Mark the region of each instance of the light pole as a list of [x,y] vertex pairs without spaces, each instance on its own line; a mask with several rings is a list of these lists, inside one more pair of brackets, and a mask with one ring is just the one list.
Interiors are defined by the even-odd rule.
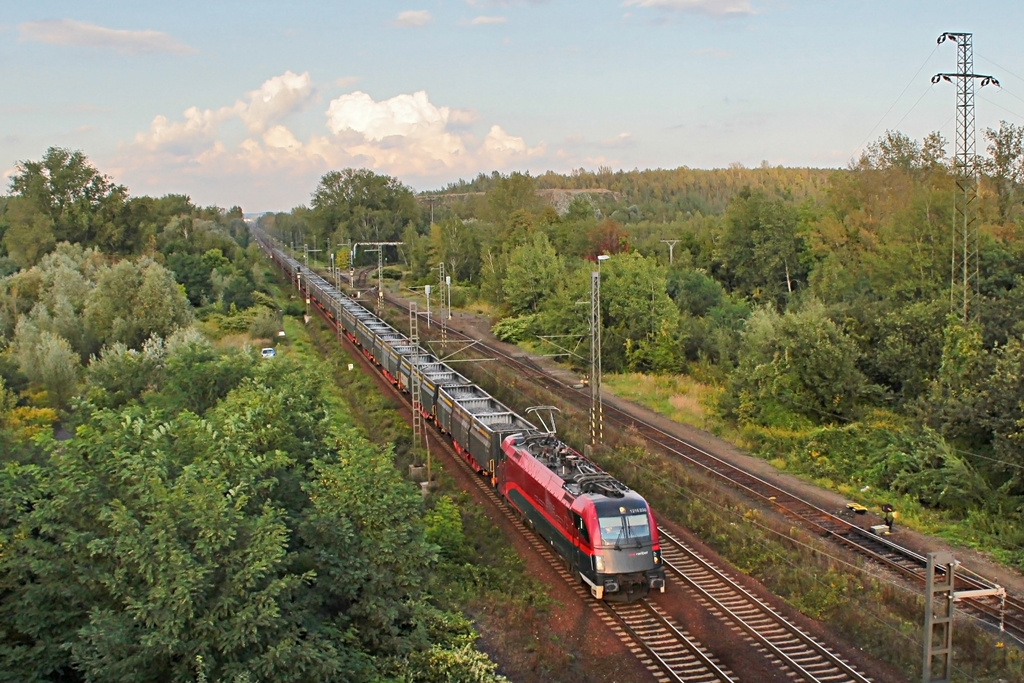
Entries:
[[447,305],[448,319],[452,319],[451,304],[451,276],[446,276],[445,280],[447,289]]
[[425,294],[426,298],[426,319],[428,330],[431,326],[430,321],[430,301],[431,285],[424,285]]
[[601,313],[600,300],[601,262],[610,259],[609,255],[602,254],[597,256],[597,271],[592,271],[591,278],[591,374],[590,380],[591,394],[591,444],[596,445],[603,442],[603,405],[601,393],[601,377],[602,373],[601,360]]

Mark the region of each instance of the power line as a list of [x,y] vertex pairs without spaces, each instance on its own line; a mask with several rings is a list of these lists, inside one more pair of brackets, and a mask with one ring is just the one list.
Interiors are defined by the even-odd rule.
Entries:
[[[900,100],[910,87],[916,80],[938,49],[938,44],[936,46],[917,71],[906,84],[898,97],[893,102],[879,120],[872,128],[864,140],[858,147],[863,148],[867,143],[880,125]],[[906,118],[906,114],[901,121]],[[898,127],[898,122],[895,127]]]

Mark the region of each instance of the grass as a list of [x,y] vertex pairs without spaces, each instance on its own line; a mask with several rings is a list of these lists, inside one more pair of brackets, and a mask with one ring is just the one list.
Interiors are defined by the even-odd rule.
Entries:
[[602,385],[617,396],[638,403],[674,421],[703,429],[709,429],[709,414],[707,406],[717,393],[714,387],[702,384],[685,375],[660,376],[635,373],[625,374],[603,374]]
[[610,393],[643,406],[673,421],[701,429],[714,434],[740,447],[748,447],[748,442],[737,429],[721,420],[714,412],[713,406],[722,390],[719,386],[702,382],[689,375],[649,375],[641,373],[610,373],[602,375],[602,387]]

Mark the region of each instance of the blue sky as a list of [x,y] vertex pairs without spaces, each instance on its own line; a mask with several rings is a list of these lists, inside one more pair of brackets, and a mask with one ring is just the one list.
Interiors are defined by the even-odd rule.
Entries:
[[984,149],[983,130],[1005,120],[1024,126],[1024,2],[947,2],[943,0],[434,0],[393,2],[226,0],[152,2],[36,0],[6,4],[0,23],[0,173],[10,176],[19,161],[40,158],[49,145],[80,149],[104,172],[137,194],[187,193],[198,204],[241,205],[246,211],[285,210],[307,202],[321,174],[352,165],[395,176],[416,189],[431,189],[484,172],[692,167],[717,169],[731,164],[842,167],[891,127],[919,140],[935,129],[954,141],[955,86],[929,83],[933,73],[956,70],[957,46],[935,42],[943,31],[973,32],[975,72],[995,75],[1004,87],[977,89],[978,147]]

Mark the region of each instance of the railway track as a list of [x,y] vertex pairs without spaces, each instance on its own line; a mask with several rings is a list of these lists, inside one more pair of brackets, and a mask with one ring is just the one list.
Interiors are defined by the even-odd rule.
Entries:
[[867,683],[870,679],[818,641],[791,622],[769,605],[727,575],[701,554],[663,530],[660,533],[664,564],[680,584],[695,595],[706,608],[728,622],[756,647],[763,650],[778,667],[788,671],[794,681],[828,681],[838,683]]
[[[808,529],[843,546],[921,586],[925,583],[927,560],[925,556],[857,526],[841,516],[825,510],[810,502],[606,402],[603,407],[605,422],[619,429],[629,431],[660,451],[714,476],[724,483],[773,508]],[[520,371],[520,375],[582,409],[589,410],[590,392],[569,386],[551,376],[527,358],[506,353],[501,349],[466,335],[450,327],[445,331],[449,341],[472,343],[474,351],[497,358]],[[1024,645],[1024,597],[1007,594],[1004,599],[993,597],[965,599],[957,602],[960,608]],[[994,588],[996,583],[961,565],[955,576],[955,591]],[[402,310],[409,310],[404,301],[386,294],[388,303]]]

